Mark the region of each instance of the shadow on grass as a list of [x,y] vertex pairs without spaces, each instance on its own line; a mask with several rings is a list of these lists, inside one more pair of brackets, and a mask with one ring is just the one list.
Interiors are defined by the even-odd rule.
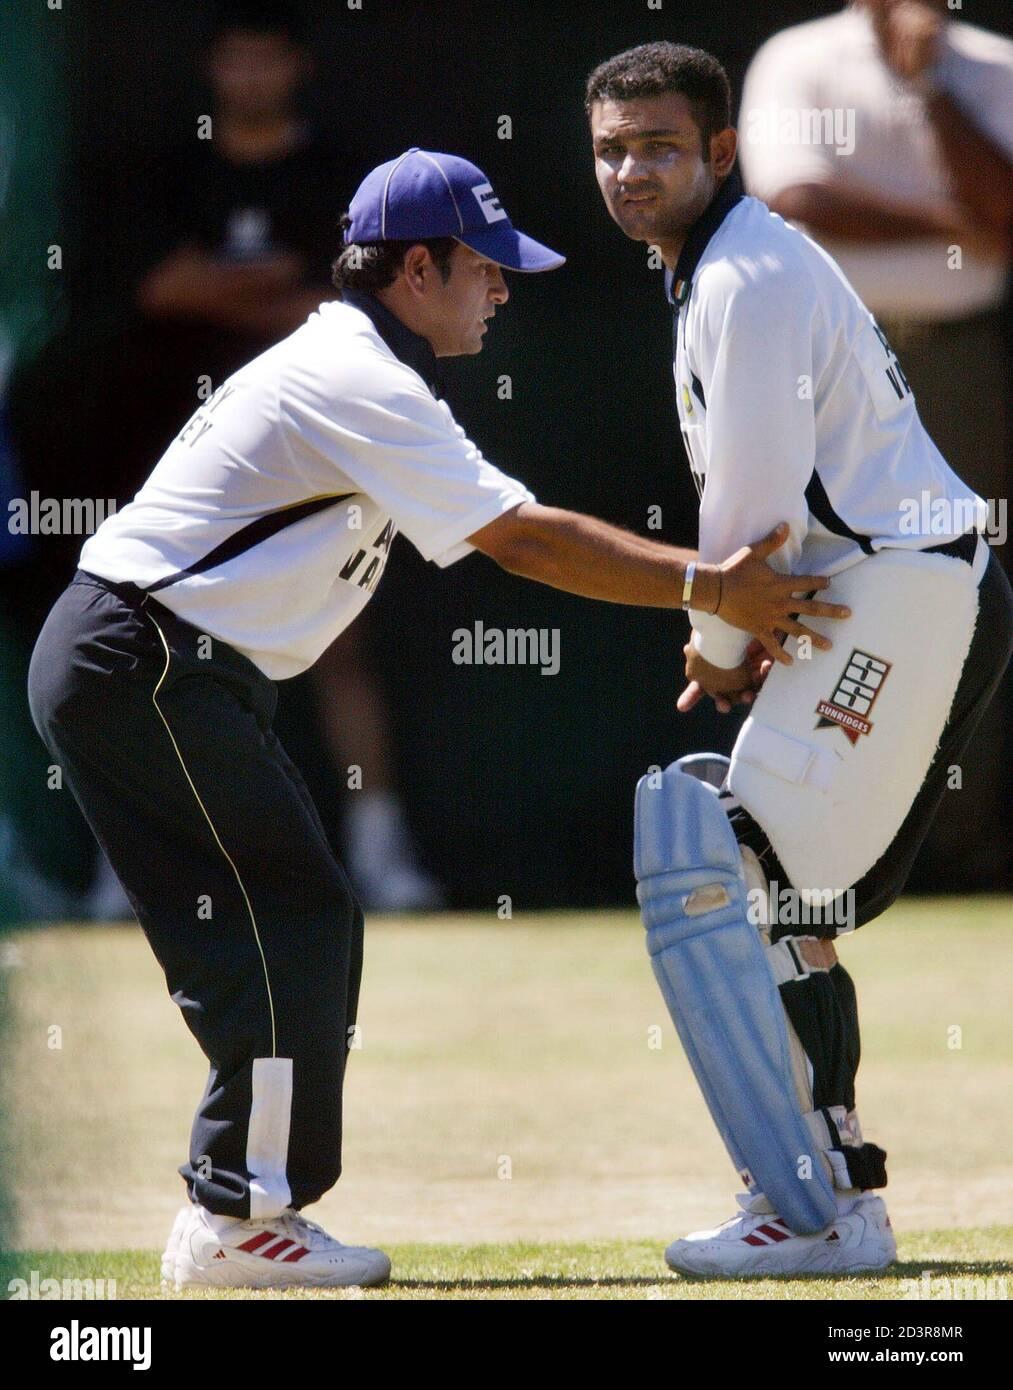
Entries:
[[985,1278],[1013,1274],[1013,1262],[996,1260],[969,1261],[949,1260],[923,1260],[919,1261],[897,1261],[882,1270],[860,1271],[815,1272],[803,1271],[787,1274],[699,1275],[683,1273],[678,1276],[684,1283],[739,1282],[769,1282],[773,1283],[812,1282],[839,1282],[845,1279],[888,1282],[909,1279],[919,1280],[926,1274],[934,1278],[966,1277]]
[[666,1270],[655,1277],[632,1275],[627,1276],[613,1275],[596,1278],[592,1276],[585,1277],[538,1275],[497,1278],[422,1279],[400,1278],[390,1280],[384,1287],[392,1290],[477,1291],[529,1288],[564,1289],[626,1287],[656,1287],[672,1277]]
[[[393,1292],[482,1294],[500,1291],[542,1290],[551,1291],[610,1289],[648,1290],[673,1286],[742,1285],[751,1284],[788,1287],[802,1283],[836,1285],[846,1281],[898,1286],[897,1296],[912,1296],[899,1288],[903,1281],[916,1288],[926,1276],[934,1281],[959,1278],[980,1280],[1013,1275],[1013,1260],[964,1260],[902,1260],[881,1271],[777,1274],[709,1275],[677,1274],[662,1266],[654,1274],[586,1274],[517,1273],[498,1277],[394,1277],[384,1287]],[[56,1269],[65,1276],[83,1278],[102,1266],[101,1252],[71,1259],[56,1252],[20,1252],[0,1251],[0,1288],[4,1288],[11,1277],[26,1277],[33,1268],[44,1278]],[[140,1282],[158,1287],[157,1260],[146,1253],[145,1264],[151,1265],[151,1275],[142,1274]]]
[[810,1273],[804,1271],[793,1274],[699,1275],[679,1274],[666,1270],[653,1277],[638,1275],[593,1277],[538,1275],[497,1278],[431,1279],[394,1278],[386,1287],[408,1291],[487,1291],[526,1288],[563,1289],[632,1287],[651,1288],[676,1280],[686,1284],[707,1284],[716,1282],[789,1284],[801,1282],[839,1283],[842,1279],[859,1279],[865,1281],[898,1282],[903,1279],[919,1281],[925,1273],[934,1278],[969,1277],[984,1278],[1013,1273],[1013,1263],[1001,1261],[932,1261],[928,1262],[899,1262],[882,1271]]

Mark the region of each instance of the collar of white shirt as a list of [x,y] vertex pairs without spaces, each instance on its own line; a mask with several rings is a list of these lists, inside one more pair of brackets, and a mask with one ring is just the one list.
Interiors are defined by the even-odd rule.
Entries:
[[379,335],[397,358],[417,372],[423,379],[434,395],[439,395],[437,358],[429,341],[411,330],[394,314],[373,295],[365,292],[347,289],[342,292],[342,301],[366,314],[371,320]]
[[732,169],[704,211],[688,230],[675,269],[665,271],[665,291],[671,304],[678,309],[688,299],[696,269],[710,240],[729,212],[743,197],[743,186],[737,169]]

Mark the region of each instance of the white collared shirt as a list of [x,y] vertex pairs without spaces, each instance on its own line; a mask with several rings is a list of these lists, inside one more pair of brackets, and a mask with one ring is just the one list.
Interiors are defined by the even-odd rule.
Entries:
[[294,676],[309,667],[362,610],[379,582],[395,533],[401,530],[425,558],[446,567],[472,550],[466,538],[533,495],[486,460],[416,370],[393,353],[365,311],[339,301],[322,304],[298,330],[236,372],[202,405],[169,448],[133,501],[105,521],[82,548],[80,568],[111,581],[135,583],[200,631],[229,643],[274,680]]
[[[787,520],[791,537],[770,561],[781,572],[834,575],[884,546],[924,549],[987,526],[988,506],[948,466],[921,423],[900,363],[881,335],[873,318],[826,251],[754,198],[744,197],[730,208],[707,243],[693,271],[689,296],[679,311],[674,369],[680,422],[700,496],[699,559],[717,563]],[[690,609],[694,645],[710,663],[727,668],[739,664],[750,638],[718,617]]]

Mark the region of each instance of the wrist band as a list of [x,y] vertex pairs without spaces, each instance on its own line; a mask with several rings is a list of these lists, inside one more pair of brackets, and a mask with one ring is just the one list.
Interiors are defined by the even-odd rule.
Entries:
[[684,579],[684,584],[682,598],[682,606],[684,609],[690,607],[693,586],[697,565],[697,561],[692,561],[687,564]]

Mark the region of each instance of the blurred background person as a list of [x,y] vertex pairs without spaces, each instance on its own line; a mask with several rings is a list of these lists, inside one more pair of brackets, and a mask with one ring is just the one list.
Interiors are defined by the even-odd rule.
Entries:
[[[1008,305],[1013,203],[1013,43],[997,34],[951,19],[945,0],[857,0],[837,14],[783,30],[763,44],[747,69],[740,112],[740,160],[747,189],[788,220],[799,223],[834,256],[897,352],[927,429],[951,466],[995,506],[996,539],[1002,539],[1010,463]],[[1006,758],[961,768],[961,788],[971,791],[974,816],[965,815],[957,788],[951,790],[923,850],[919,885],[968,891],[1010,881],[1010,862],[997,866],[978,827],[1005,818]],[[1013,691],[1008,673],[1003,693],[991,706],[983,736],[1008,747]],[[820,141],[807,138],[813,112],[832,113]],[[1008,566],[1009,546],[999,550]]]
[[[333,292],[329,268],[340,246],[337,216],[358,176],[342,151],[321,135],[302,109],[301,92],[314,67],[297,11],[282,0],[226,0],[214,14],[203,65],[211,107],[193,134],[139,164],[116,215],[132,228],[133,259],[120,270],[125,277],[122,318],[80,354],[76,329],[59,339],[31,373],[20,394],[20,444],[40,493],[74,495],[86,477],[89,491],[126,503],[195,408],[229,375],[300,325]],[[363,766],[362,786],[344,797],[344,835],[349,873],[367,908],[397,910],[436,906],[442,901],[439,887],[420,870],[393,772],[396,762],[386,701],[361,636],[347,642],[312,675],[313,695],[285,690],[281,721],[311,719],[319,708],[323,727],[317,740],[307,739],[309,758],[341,754],[335,776],[352,764]],[[102,919],[133,916],[117,880],[100,853],[92,882],[77,907],[86,915]],[[74,567],[81,536],[46,549],[47,591],[60,587]],[[71,422],[42,407],[54,398],[53,380],[70,374],[77,380]],[[88,286],[83,286],[83,318],[96,320]],[[109,422],[116,421],[116,446],[110,449]]]
[[[308,673],[322,737],[340,781],[343,776],[352,783],[345,798],[342,830],[345,865],[364,907],[377,911],[433,910],[445,904],[443,888],[420,866],[418,852],[410,829],[398,779],[398,759],[388,701],[368,647],[377,623],[364,612],[353,626],[342,633]],[[360,769],[361,778],[348,770]]]

